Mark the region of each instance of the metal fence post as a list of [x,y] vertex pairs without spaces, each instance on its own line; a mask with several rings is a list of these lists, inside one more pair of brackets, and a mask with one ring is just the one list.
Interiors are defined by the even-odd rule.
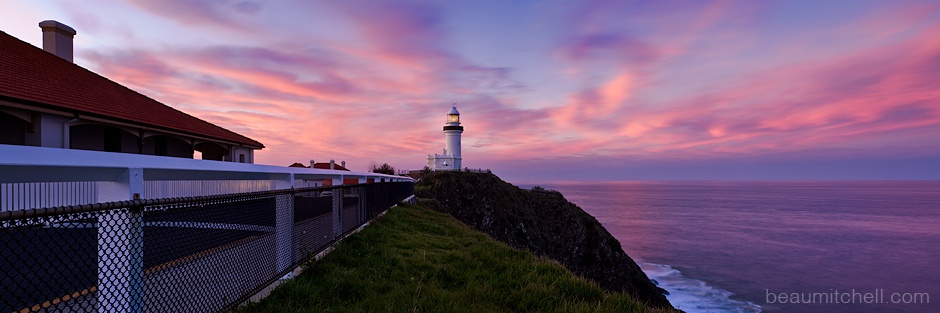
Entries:
[[379,209],[383,211],[386,210],[389,206],[390,208],[391,204],[389,200],[390,198],[391,187],[391,183],[387,183],[389,184],[383,184],[381,192],[382,194],[382,207]]
[[358,203],[358,219],[357,223],[361,225],[366,222],[365,221],[369,220],[366,209],[365,185],[361,185],[357,187]]
[[294,257],[293,254],[293,229],[294,217],[293,194],[276,195],[276,234],[277,272],[283,271],[292,266]]
[[[98,222],[98,263],[97,308],[98,312],[142,312],[143,306],[143,225],[141,208],[128,208],[99,213]],[[98,198],[99,202],[139,199],[143,190],[143,170],[139,168],[129,168],[117,181],[101,183]]]
[[364,189],[365,196],[364,197],[364,209],[368,220],[374,218],[374,196],[375,184],[368,184]]
[[[294,204],[293,193],[287,194],[280,194],[276,196],[275,207],[275,227],[276,249],[276,268],[278,272],[286,270],[292,266],[294,262],[294,234],[293,230],[294,224]],[[276,181],[275,189],[284,189],[293,188],[294,179],[293,174],[289,174],[285,180],[280,180]],[[292,275],[287,276],[292,277]]]
[[338,238],[342,235],[343,231],[342,218],[343,188],[333,188],[332,191],[332,215],[333,233],[334,239]]

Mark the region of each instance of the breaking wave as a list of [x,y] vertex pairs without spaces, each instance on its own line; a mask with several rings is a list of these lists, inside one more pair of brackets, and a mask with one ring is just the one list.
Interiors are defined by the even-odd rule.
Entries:
[[667,298],[673,306],[688,313],[707,312],[761,313],[761,307],[755,303],[731,299],[732,292],[709,285],[703,281],[686,277],[679,271],[667,265],[656,264],[652,263],[638,262],[641,268],[646,274],[651,279],[660,287],[669,291]]

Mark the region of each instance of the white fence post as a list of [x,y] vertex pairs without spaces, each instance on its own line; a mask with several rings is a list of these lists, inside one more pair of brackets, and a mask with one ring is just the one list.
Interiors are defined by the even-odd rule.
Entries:
[[[100,212],[98,219],[98,265],[97,308],[98,312],[143,312],[143,230],[142,209],[123,209]],[[143,191],[143,170],[139,168],[130,168],[115,181],[101,183],[98,196],[98,202],[119,201],[138,198]]]

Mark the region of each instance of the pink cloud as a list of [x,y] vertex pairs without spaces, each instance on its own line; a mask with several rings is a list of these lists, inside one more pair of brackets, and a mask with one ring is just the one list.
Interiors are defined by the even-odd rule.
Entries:
[[[578,12],[579,23],[537,52],[554,57],[559,64],[542,64],[551,68],[578,68],[580,72],[568,77],[563,96],[538,105],[523,102],[521,95],[541,93],[544,86],[515,77],[516,68],[475,63],[446,47],[451,35],[441,7],[426,3],[344,2],[325,6],[348,20],[355,43],[345,43],[309,36],[305,42],[244,43],[240,46],[179,46],[161,49],[100,50],[80,53],[103,75],[192,114],[244,134],[267,144],[259,156],[262,163],[285,164],[313,159],[344,159],[364,170],[371,161],[386,162],[406,168],[420,168],[425,154],[439,152],[443,145],[442,118],[452,101],[463,111],[465,157],[477,164],[519,159],[546,159],[572,155],[584,159],[630,157],[649,159],[710,158],[835,149],[843,152],[890,146],[906,151],[938,151],[940,144],[930,142],[940,135],[940,111],[935,83],[940,72],[940,41],[931,35],[940,33],[930,14],[879,13],[825,34],[837,38],[859,38],[891,24],[896,14],[911,19],[902,25],[932,25],[884,30],[882,41],[860,44],[857,50],[802,46],[803,42],[781,37],[774,53],[755,55],[754,30],[736,28],[742,21],[725,19],[743,8],[709,4],[699,11],[674,13],[668,4],[653,4],[650,9],[683,17],[647,26],[659,31],[647,32],[615,23],[625,18],[605,2],[600,10]],[[168,17],[188,9],[173,19],[194,27],[208,23],[224,27],[241,19],[233,1],[220,5],[200,2],[191,7],[172,2],[165,4],[136,4]],[[840,53],[822,51],[801,55],[800,51],[834,49]],[[279,30],[258,28],[259,34],[273,34]]]
[[460,61],[456,56],[446,51],[440,46],[447,36],[443,26],[442,13],[440,8],[431,4],[414,2],[370,1],[348,1],[333,4],[338,11],[349,19],[354,30],[361,38],[367,49],[360,49],[354,52],[360,56],[370,58],[396,67],[425,72],[430,72],[436,68]]
[[[88,53],[88,57],[105,76],[144,92],[161,101],[212,122],[247,135],[265,143],[271,153],[263,152],[258,155],[267,162],[277,164],[309,159],[343,158],[357,164],[365,164],[372,161],[420,162],[424,154],[438,152],[440,120],[426,117],[443,117],[448,99],[439,98],[437,91],[403,95],[402,90],[427,90],[426,86],[411,86],[425,82],[396,82],[392,76],[377,75],[373,76],[359,75],[369,71],[369,64],[361,64],[339,56],[288,54],[257,48],[216,47],[165,51],[132,50]],[[493,89],[514,85],[500,82],[508,79],[502,71],[462,65],[467,74],[439,84],[447,90],[456,91],[472,86],[494,83]],[[388,161],[363,159],[368,155],[390,157]],[[310,78],[323,80],[319,82],[305,81]]]
[[223,0],[166,0],[162,1],[128,0],[127,2],[150,13],[191,26],[209,26],[247,31],[252,29],[251,25],[246,25],[244,17],[254,15],[263,10],[264,6],[261,1]]
[[[940,106],[931,104],[939,99],[930,82],[937,79],[940,50],[932,35],[939,30],[935,29],[909,28],[899,42],[896,38],[855,52],[808,60],[794,59],[782,66],[737,70],[736,74],[706,84],[712,88],[662,100],[651,100],[648,90],[662,88],[644,66],[632,66],[621,58],[594,53],[590,58],[568,58],[568,62],[605,62],[615,66],[615,74],[573,92],[565,105],[550,110],[553,117],[576,139],[574,145],[559,139],[557,153],[604,156],[658,156],[666,158],[714,157],[804,151],[825,147],[859,149],[876,149],[881,146],[916,146],[937,151],[940,145],[918,142],[940,134]],[[711,50],[704,54],[689,52],[671,55],[655,64],[659,71],[671,69],[664,64],[686,59],[695,60],[704,57],[732,57],[739,47],[725,47],[731,50]],[[855,28],[840,29],[842,38],[871,32],[863,22]],[[602,41],[592,50],[615,46]],[[629,76],[636,82],[629,84],[616,84]],[[708,38],[715,30],[702,30],[699,35]],[[681,49],[653,47],[657,51],[681,51]],[[576,45],[570,51],[582,51],[586,49]],[[912,25],[923,24],[923,20],[907,22]],[[574,57],[588,54],[568,53]],[[618,94],[630,97],[611,97]],[[930,15],[919,14],[920,19]]]

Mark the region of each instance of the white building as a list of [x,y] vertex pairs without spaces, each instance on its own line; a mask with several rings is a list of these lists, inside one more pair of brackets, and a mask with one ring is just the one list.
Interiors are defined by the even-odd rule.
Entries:
[[201,155],[201,159],[246,163],[254,163],[254,152],[265,147],[260,142],[177,110],[77,65],[73,63],[73,41],[76,31],[67,25],[54,21],[39,22],[43,38],[43,50],[0,31],[0,145],[31,146],[190,158]]
[[428,162],[427,167],[434,171],[441,170],[459,170],[462,168],[461,145],[461,135],[463,131],[463,126],[460,126],[459,113],[454,105],[447,114],[447,119],[443,131],[445,134],[445,148],[442,154],[428,155]]

